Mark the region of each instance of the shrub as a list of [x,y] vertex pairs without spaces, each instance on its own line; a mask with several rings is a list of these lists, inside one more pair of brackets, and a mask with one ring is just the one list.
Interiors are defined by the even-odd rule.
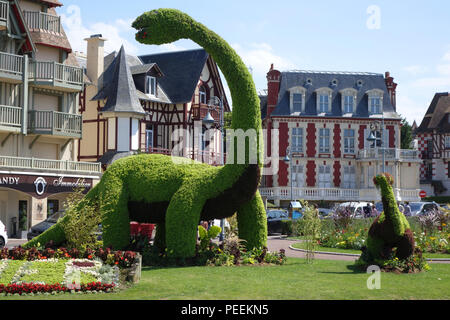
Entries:
[[83,197],[82,189],[78,189],[73,193],[68,196],[66,204],[66,211],[65,216],[67,216],[62,225],[68,246],[80,250],[85,250],[83,249],[90,245],[95,245],[97,241],[97,237],[95,233],[98,229],[98,225],[102,222],[100,216],[94,206],[87,204],[79,209],[78,204]]

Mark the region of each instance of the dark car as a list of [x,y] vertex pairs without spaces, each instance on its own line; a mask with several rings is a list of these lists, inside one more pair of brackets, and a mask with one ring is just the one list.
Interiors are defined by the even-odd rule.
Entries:
[[27,235],[27,239],[30,240],[44,232],[57,223],[57,222],[60,218],[64,216],[65,212],[63,211],[58,211],[49,217],[45,220],[39,223],[32,227],[30,231]]
[[286,221],[290,220],[288,212],[283,210],[271,210],[267,212],[267,214],[268,234],[281,233],[283,229],[282,225],[282,221]]
[[411,208],[411,216],[418,216],[427,214],[430,211],[436,210],[437,211],[440,209],[438,204],[434,202],[410,202],[409,204]]

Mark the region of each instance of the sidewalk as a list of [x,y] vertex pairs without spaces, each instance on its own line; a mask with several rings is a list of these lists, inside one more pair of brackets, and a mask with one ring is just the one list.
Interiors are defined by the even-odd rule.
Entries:
[[[290,246],[295,243],[300,241],[296,240],[289,240],[283,237],[279,236],[268,236],[268,250],[277,252],[281,249],[284,249],[287,257],[300,258],[306,258],[306,253],[302,251],[292,249]],[[358,259],[358,256],[350,256],[335,254],[328,254],[314,253],[314,259],[331,260],[354,261]],[[427,262],[432,263],[441,263],[450,264],[449,258],[443,261],[432,259]]]

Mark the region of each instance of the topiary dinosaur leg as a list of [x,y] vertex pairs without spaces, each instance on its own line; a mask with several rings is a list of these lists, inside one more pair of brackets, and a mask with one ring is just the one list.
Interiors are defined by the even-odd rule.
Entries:
[[165,223],[158,223],[156,227],[154,242],[154,246],[158,249],[159,252],[163,252],[166,247],[166,240]]
[[239,235],[240,239],[246,240],[246,245],[247,249],[267,247],[267,219],[263,201],[260,195],[259,191],[257,191],[253,199],[239,208],[237,215]]
[[404,234],[401,238],[397,245],[397,257],[400,259],[405,259],[412,255],[414,253],[415,243],[414,236],[411,230],[407,229]]
[[202,192],[199,191],[199,183],[192,183],[189,180],[189,185],[185,184],[181,186],[179,190],[174,194],[167,209],[165,221],[166,239],[166,243],[168,252],[168,256],[180,258],[186,258],[195,256],[195,251],[197,239],[198,225],[201,213],[205,200],[201,198]]
[[130,222],[128,212],[128,199],[129,201],[128,191],[122,179],[115,177],[110,176],[110,179],[105,179],[104,193],[99,197],[100,203],[100,214],[102,215],[103,243],[104,247],[110,247],[116,250],[124,250],[130,243]]

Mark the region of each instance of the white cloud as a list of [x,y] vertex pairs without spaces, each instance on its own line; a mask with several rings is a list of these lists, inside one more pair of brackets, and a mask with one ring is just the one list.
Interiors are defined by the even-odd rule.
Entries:
[[450,64],[440,64],[442,65],[438,65],[436,68],[439,74],[449,76],[450,74]]
[[294,69],[295,67],[294,63],[276,54],[273,49],[269,44],[265,43],[252,43],[245,46],[238,44],[233,44],[232,46],[241,57],[245,64],[249,67],[251,67],[254,77],[255,78],[260,78],[265,79],[265,76],[269,70],[272,63],[276,69],[281,71],[289,69]]
[[137,54],[138,50],[137,45],[126,39],[130,37],[134,37],[134,30],[131,26],[132,20],[118,19],[112,22],[107,23],[103,22],[97,22],[88,26],[83,25],[81,10],[79,6],[74,5],[70,5],[65,12],[61,14],[61,17],[64,28],[70,42],[73,50],[76,51],[86,52],[86,41],[83,40],[94,34],[102,34],[108,41],[105,42],[105,51],[107,53],[119,50],[123,44],[128,54]]
[[415,76],[421,74],[426,73],[429,69],[428,67],[419,65],[413,65],[409,66],[402,68],[407,72]]

